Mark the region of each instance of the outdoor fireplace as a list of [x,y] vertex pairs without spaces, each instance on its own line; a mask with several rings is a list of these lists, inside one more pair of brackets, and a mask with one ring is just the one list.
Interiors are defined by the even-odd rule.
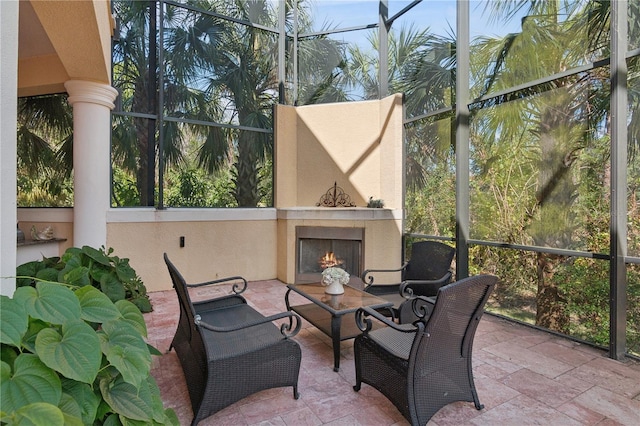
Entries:
[[355,277],[359,277],[362,271],[363,257],[363,244],[364,228],[359,228],[311,226],[297,226],[296,231],[296,270],[295,283],[320,282],[322,270],[329,267],[340,267]]

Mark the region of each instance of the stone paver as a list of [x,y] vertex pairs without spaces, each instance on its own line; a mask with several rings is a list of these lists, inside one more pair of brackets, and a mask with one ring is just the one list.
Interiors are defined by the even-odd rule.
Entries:
[[[480,324],[474,344],[474,373],[479,397],[485,408],[478,412],[472,403],[458,402],[444,407],[429,422],[429,426],[460,425],[604,425],[640,425],[640,364],[632,360],[620,362],[609,359],[603,351],[485,314]],[[368,425],[406,426],[410,425],[386,398],[367,384],[357,393],[352,390],[355,379],[353,360],[352,341],[342,342],[341,372],[333,373],[331,340],[304,321],[303,330],[294,338],[300,343],[303,355],[299,383],[300,399],[294,401],[291,388],[270,389],[253,395],[226,408],[201,422],[199,426],[214,425]],[[174,409],[182,424],[190,424],[193,415],[187,389],[177,356],[173,351],[153,359],[152,373],[160,388],[165,407]],[[145,315],[148,331],[148,342],[164,353],[169,347],[179,316],[176,294],[172,291],[150,293],[154,311]],[[277,280],[251,282],[246,296],[250,304],[266,314],[283,311],[286,286]],[[222,295],[225,289],[199,289],[194,300]]]

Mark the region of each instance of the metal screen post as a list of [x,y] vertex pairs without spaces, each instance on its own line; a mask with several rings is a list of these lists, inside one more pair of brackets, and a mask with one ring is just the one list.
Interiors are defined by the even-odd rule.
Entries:
[[456,155],[456,280],[467,277],[469,273],[468,247],[469,231],[469,146],[470,142],[469,119],[470,36],[469,25],[469,1],[457,1],[457,34],[456,47],[457,51],[456,88],[456,131],[455,135]]
[[627,161],[627,66],[626,62],[627,38],[627,21],[628,1],[611,1],[611,60],[610,64],[611,82],[611,204],[610,231],[610,309],[609,354],[611,358],[619,360],[624,358],[626,350],[626,330],[627,290],[625,258],[627,251],[627,177],[626,173]]

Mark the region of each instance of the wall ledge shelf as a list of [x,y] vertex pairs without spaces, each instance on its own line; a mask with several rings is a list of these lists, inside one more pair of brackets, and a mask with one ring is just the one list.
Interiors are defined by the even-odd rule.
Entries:
[[60,244],[68,240],[65,238],[53,238],[48,240],[28,240],[17,242],[16,266],[18,266],[31,261],[39,261],[46,257],[48,258],[60,256]]

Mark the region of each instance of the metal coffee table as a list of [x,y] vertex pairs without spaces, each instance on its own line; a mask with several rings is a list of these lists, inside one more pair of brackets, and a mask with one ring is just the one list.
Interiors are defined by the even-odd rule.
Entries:
[[[286,308],[295,312],[328,336],[332,338],[334,357],[334,371],[339,371],[340,355],[340,342],[355,337],[361,333],[355,323],[355,315],[349,315],[343,320],[344,314],[352,314],[360,307],[368,306],[375,309],[393,306],[393,303],[348,285],[344,285],[345,291],[342,295],[329,295],[324,292],[325,287],[318,283],[296,284],[287,285],[288,289],[285,295]],[[291,305],[288,297],[292,291],[312,302],[307,304]]]

